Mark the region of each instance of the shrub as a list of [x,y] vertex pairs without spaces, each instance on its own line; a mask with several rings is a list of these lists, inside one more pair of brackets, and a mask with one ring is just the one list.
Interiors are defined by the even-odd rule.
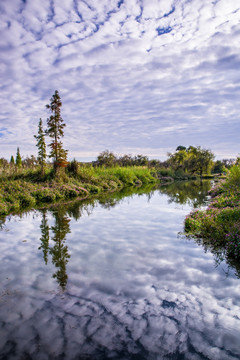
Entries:
[[68,163],[67,167],[67,171],[71,174],[76,175],[78,174],[78,170],[79,166],[77,161],[76,160],[75,158],[74,160],[69,163]]
[[226,182],[230,185],[236,186],[240,186],[240,166],[238,165],[236,165],[231,167],[227,175],[227,180]]

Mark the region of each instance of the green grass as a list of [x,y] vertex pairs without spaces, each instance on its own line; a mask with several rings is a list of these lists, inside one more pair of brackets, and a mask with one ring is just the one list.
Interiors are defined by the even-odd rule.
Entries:
[[212,245],[216,248],[220,248],[224,250],[227,257],[233,258],[240,261],[240,166],[233,166],[228,173],[226,179],[218,183],[211,191],[212,200],[209,206],[205,211],[199,210],[196,211],[187,216],[185,220],[185,232],[192,235],[203,239],[206,244],[208,243]]
[[63,200],[70,200],[76,198],[84,198],[93,194],[99,194],[105,192],[111,192],[116,191],[126,186],[133,186],[158,182],[157,177],[154,177],[154,170],[139,166],[135,167],[115,167],[106,169],[99,167],[95,168],[91,166],[79,166],[73,173],[69,172],[63,173],[59,178],[55,179],[53,170],[49,167],[46,171],[44,177],[41,176],[39,167],[33,170],[24,169],[20,169],[15,172],[0,175],[0,215],[6,215],[10,213],[14,213],[24,209],[33,208]]

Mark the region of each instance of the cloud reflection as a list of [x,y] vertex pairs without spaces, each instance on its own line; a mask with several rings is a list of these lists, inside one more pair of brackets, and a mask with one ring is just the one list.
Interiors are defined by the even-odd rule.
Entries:
[[[165,190],[152,192],[149,188],[150,197],[140,193],[124,198],[122,193],[112,195],[112,201],[103,198],[100,202],[94,200],[90,205],[73,203],[68,207],[41,212],[24,216],[19,224],[12,221],[6,224],[10,231],[5,233],[8,246],[1,242],[1,253],[3,257],[1,272],[4,276],[4,287],[9,290],[0,297],[1,331],[0,345],[2,357],[12,359],[19,357],[79,359],[197,359],[238,359],[240,350],[239,341],[239,281],[230,269],[227,279],[221,267],[215,268],[213,258],[210,252],[204,253],[202,248],[194,243],[177,237],[185,214],[191,210],[185,196],[181,209],[176,202],[170,202]],[[64,284],[65,290],[58,288],[52,276],[59,261],[45,265],[46,255],[44,251],[46,243],[51,250],[56,245],[62,249],[68,247],[71,257],[65,269],[68,273],[68,282]],[[25,246],[20,254],[16,254],[16,240],[15,225],[19,226],[20,233],[19,248]],[[21,243],[28,233],[27,223],[30,225],[31,236],[26,243]],[[42,238],[39,242],[42,246],[36,255],[36,239]],[[54,235],[54,239],[48,241],[48,230]],[[168,193],[175,196],[176,192],[172,187]],[[27,262],[27,269],[20,272],[24,267]]]

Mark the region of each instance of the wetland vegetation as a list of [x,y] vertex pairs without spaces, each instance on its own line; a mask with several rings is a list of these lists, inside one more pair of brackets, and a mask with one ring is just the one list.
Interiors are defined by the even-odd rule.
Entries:
[[[214,161],[214,154],[208,149],[204,149],[199,146],[178,146],[174,153],[168,153],[165,162],[155,159],[151,160],[146,156],[139,154],[134,156],[127,154],[118,156],[109,150],[105,150],[99,154],[96,160],[90,163],[81,163],[75,160],[67,161],[68,150],[64,149],[62,141],[64,133],[65,124],[61,116],[62,101],[59,94],[56,90],[46,107],[50,113],[45,130],[42,119],[39,120],[37,135],[34,135],[38,152],[37,158],[33,155],[24,159],[21,156],[19,147],[17,147],[16,160],[12,155],[9,162],[5,158],[0,158],[0,216],[4,216],[33,208],[42,208],[58,202],[68,202],[77,198],[82,199],[99,196],[105,193],[116,192],[125,187],[140,187],[147,184],[158,184],[170,183],[174,181],[194,179],[216,179],[226,178],[211,190],[212,201],[206,211],[198,210],[190,214],[185,220],[185,231],[189,234],[202,239],[205,243],[209,241],[215,247],[224,249],[228,257],[240,260],[240,209],[239,205],[240,195],[239,187],[240,183],[240,170],[239,159],[235,160],[231,159]],[[170,196],[174,202],[183,202],[182,196],[191,197],[192,188],[184,181],[178,188],[178,192]],[[194,207],[198,209],[198,200],[195,199]],[[182,186],[185,190],[184,195],[179,190]],[[166,188],[166,192],[171,191],[171,186]],[[47,156],[47,147],[51,149]],[[45,143],[48,136],[49,144]]]

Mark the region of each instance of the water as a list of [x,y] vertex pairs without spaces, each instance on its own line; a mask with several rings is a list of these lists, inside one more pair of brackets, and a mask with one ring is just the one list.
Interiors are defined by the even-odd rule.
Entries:
[[175,184],[155,190],[147,188],[136,193],[120,193],[87,203],[75,203],[49,209],[28,212],[19,216],[10,216],[3,222],[0,234],[0,359],[134,359],[138,360],[147,359],[240,359],[240,282],[235,270],[223,261],[219,263],[217,255],[205,249],[194,241],[181,236],[185,216],[195,207],[205,206],[210,182],[194,183]]

